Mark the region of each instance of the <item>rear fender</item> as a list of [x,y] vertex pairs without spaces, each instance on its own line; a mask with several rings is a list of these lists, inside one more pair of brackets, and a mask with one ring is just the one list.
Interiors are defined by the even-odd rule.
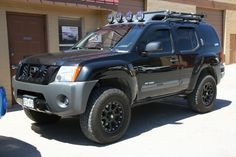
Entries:
[[209,56],[203,56],[198,60],[193,69],[193,70],[189,86],[187,90],[187,93],[189,93],[193,91],[201,74],[208,73],[213,76],[216,80],[217,81],[218,81],[217,72],[217,67],[221,66],[220,65],[220,63],[216,55],[213,55]]

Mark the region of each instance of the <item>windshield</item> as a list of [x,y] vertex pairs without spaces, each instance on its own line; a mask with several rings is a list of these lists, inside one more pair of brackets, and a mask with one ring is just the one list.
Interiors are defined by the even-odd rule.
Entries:
[[139,27],[132,25],[115,25],[111,26],[106,26],[96,31],[89,34],[78,43],[73,46],[72,49],[96,49],[100,50],[109,49],[113,49],[118,52],[128,52],[134,44],[135,38],[137,38],[137,34],[141,32]]

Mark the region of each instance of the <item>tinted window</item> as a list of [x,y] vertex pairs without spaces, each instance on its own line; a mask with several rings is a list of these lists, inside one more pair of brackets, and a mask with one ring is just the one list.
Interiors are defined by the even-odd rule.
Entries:
[[115,48],[116,53],[117,52],[127,52],[134,46],[135,42],[136,42],[143,31],[144,27],[143,25],[137,25],[133,27],[122,40],[119,41]]
[[180,51],[190,51],[194,49],[198,46],[198,42],[195,30],[194,28],[178,28],[177,31],[177,45]]
[[157,53],[172,52],[172,48],[171,35],[169,30],[167,29],[151,29],[146,32],[141,39],[140,43],[139,44],[139,51],[145,51],[145,48],[148,43],[153,42],[159,42],[161,43],[161,47],[160,50],[156,51]]
[[127,35],[132,28],[134,26],[130,25],[121,25],[117,26],[106,26],[101,28],[96,31],[89,34],[77,44],[73,47],[71,48],[76,49],[96,49],[101,50],[106,49],[110,49],[116,46],[119,42],[121,40]]

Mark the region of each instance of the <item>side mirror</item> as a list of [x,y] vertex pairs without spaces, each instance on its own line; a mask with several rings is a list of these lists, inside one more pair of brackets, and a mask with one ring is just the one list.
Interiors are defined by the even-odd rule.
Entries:
[[145,48],[145,51],[148,52],[158,51],[162,50],[161,43],[162,42],[151,42],[147,44]]

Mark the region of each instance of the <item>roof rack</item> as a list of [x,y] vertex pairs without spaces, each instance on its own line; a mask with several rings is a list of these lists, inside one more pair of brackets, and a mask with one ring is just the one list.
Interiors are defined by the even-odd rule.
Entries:
[[166,10],[162,10],[164,11],[149,12],[145,12],[145,14],[157,14],[155,15],[154,15],[152,19],[156,16],[161,16],[163,17],[163,21],[173,20],[177,21],[175,20],[193,21],[200,22],[204,19],[205,15],[203,14],[187,13],[172,11]]

